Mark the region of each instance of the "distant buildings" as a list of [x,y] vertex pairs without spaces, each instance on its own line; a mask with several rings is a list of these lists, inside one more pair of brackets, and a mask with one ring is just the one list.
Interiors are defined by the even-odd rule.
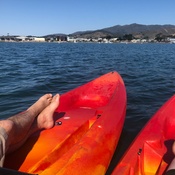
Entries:
[[175,38],[169,38],[170,43],[171,43],[175,44]]
[[45,38],[40,37],[26,36],[0,36],[0,41],[3,42],[3,41],[6,42],[45,42]]
[[0,36],[0,41],[3,42],[63,42],[67,41],[67,36],[65,35],[49,36],[43,37],[27,36],[12,36],[6,35],[8,36]]
[[44,37],[26,36],[9,36],[11,35],[4,36],[0,36],[0,42],[58,42],[56,43],[65,42],[70,42],[74,43],[81,42],[88,42],[105,43],[147,43],[154,42],[152,43],[158,42],[175,43],[175,38],[172,38],[168,37],[163,39],[165,40],[159,40],[161,41],[154,39],[136,39],[134,38],[130,40],[126,39],[114,38],[104,38],[106,37],[94,38],[75,37],[71,36],[61,35],[56,34],[58,35],[49,35]]

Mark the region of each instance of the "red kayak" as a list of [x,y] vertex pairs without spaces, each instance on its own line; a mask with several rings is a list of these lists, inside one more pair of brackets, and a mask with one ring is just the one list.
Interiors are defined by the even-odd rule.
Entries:
[[116,72],[110,72],[88,83],[66,93],[60,96],[60,105],[54,115],[55,125],[52,129],[40,131],[31,136],[27,141],[20,149],[6,157],[5,168],[8,168],[28,173],[44,175],[78,175],[83,174],[92,175],[105,174],[117,145],[121,133],[125,118],[126,106],[126,91],[124,83],[120,75]]
[[164,173],[174,157],[172,150],[172,145],[175,139],[175,95],[165,103],[150,120],[136,138],[129,148],[120,162],[113,171],[112,175],[160,175],[164,174]]

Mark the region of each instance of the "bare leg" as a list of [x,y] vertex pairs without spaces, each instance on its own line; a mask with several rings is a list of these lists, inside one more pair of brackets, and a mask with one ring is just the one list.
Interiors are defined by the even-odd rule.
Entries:
[[[173,170],[171,169],[175,170],[175,158],[174,158],[168,168],[167,171],[169,170]],[[175,156],[175,143],[174,141],[172,148],[172,150]]]
[[[37,131],[41,129],[49,129],[53,127],[54,125],[53,114],[57,107],[58,107],[59,103],[59,97],[61,97],[57,94],[58,95],[55,95],[51,101],[51,103],[45,108],[44,109],[38,116],[34,118],[33,122],[30,126],[30,128],[28,128],[26,133],[24,134],[22,139],[18,139],[18,142],[16,141],[9,145],[8,153],[9,152],[11,152],[15,150],[21,146],[27,139],[30,135]],[[19,132],[23,132],[23,130],[19,130]],[[35,105],[34,109],[36,107]],[[30,110],[32,109],[30,108],[29,108]]]
[[51,103],[52,98],[52,94],[47,94],[43,96],[35,103],[25,111],[21,113],[11,117],[6,120],[4,120],[0,121],[0,127],[4,128],[8,136],[6,147],[10,147],[12,145],[16,144],[25,138],[29,131],[35,119],[39,113]]
[[32,125],[30,129],[30,133],[31,133],[30,135],[35,132],[42,129],[49,129],[53,127],[54,126],[54,122],[53,115],[59,104],[59,100],[60,96],[58,94],[54,96],[50,104],[50,105],[47,106],[35,119],[35,120]]

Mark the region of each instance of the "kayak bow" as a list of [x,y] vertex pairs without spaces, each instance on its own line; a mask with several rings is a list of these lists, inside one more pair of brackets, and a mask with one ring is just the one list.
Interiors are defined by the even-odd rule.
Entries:
[[124,83],[120,75],[116,72],[110,72],[88,83],[61,95],[60,100],[60,105],[54,115],[55,125],[52,129],[40,131],[32,135],[20,149],[6,157],[5,167],[24,172],[43,175],[81,174],[90,174],[88,175],[97,174],[105,174],[117,145],[121,133],[125,118],[126,106],[126,91]]

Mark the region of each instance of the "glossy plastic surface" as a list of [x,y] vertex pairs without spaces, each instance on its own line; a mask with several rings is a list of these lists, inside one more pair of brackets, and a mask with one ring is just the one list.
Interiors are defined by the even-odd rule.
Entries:
[[60,99],[60,105],[55,112],[54,117],[56,124],[52,129],[46,130],[36,133],[30,137],[23,147],[6,158],[5,167],[16,169],[20,171],[44,175],[83,174],[96,175],[101,174],[105,174],[118,142],[125,119],[126,105],[126,90],[122,79],[117,72],[111,72],[100,77],[86,84],[68,92],[62,95]]
[[174,157],[172,150],[172,145],[175,139],[175,95],[165,103],[150,120],[143,129],[133,142],[124,156],[116,167],[112,174],[113,175],[120,175],[118,174],[125,175],[162,175],[166,170],[166,169]]

